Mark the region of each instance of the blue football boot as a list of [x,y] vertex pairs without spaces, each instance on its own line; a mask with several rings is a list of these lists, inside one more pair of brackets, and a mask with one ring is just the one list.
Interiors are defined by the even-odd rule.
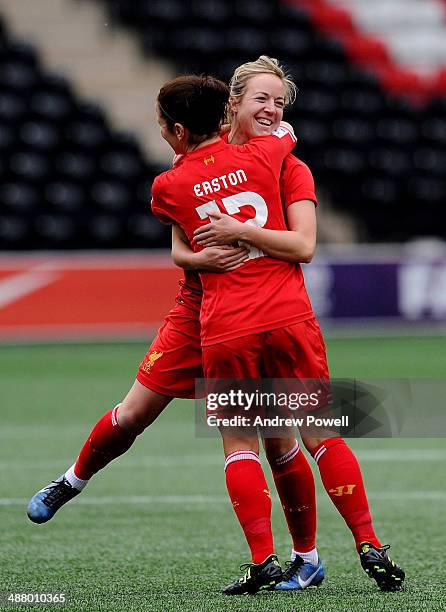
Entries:
[[319,559],[316,565],[304,561],[301,557],[297,556],[294,560],[288,563],[283,575],[283,580],[275,588],[275,590],[282,591],[299,591],[311,586],[319,586],[324,579],[325,575],[322,561]]
[[63,475],[56,480],[52,482],[35,494],[31,499],[28,505],[27,514],[30,520],[35,523],[44,523],[51,519],[61,507],[81,492],[72,486]]

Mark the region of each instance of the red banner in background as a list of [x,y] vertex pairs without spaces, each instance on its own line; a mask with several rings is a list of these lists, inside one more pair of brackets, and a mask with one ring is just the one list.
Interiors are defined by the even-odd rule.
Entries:
[[182,272],[173,266],[169,254],[68,254],[4,255],[0,257],[0,341],[6,342],[15,341],[107,339],[147,339],[151,337],[168,311],[172,308]]

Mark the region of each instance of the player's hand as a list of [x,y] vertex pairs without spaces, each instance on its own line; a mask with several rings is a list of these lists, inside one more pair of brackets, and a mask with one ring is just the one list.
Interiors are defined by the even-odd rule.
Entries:
[[226,246],[210,247],[205,248],[197,254],[200,258],[200,262],[199,267],[201,271],[221,273],[219,272],[229,272],[238,268],[246,262],[249,256],[248,250],[244,247],[235,247],[224,245]]
[[281,127],[288,130],[289,131],[294,135],[294,130],[293,126],[289,123],[285,121],[281,121],[280,123],[280,127]]
[[196,229],[194,233],[194,241],[199,245],[208,247],[226,245],[230,244],[240,239],[240,235],[244,224],[228,215],[216,211],[208,213],[212,222]]

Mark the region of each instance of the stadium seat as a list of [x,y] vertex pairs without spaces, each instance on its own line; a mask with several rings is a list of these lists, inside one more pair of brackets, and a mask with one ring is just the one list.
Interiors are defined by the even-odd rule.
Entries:
[[427,175],[431,174],[433,177],[440,178],[444,176],[446,165],[446,150],[439,148],[425,147],[427,148],[419,148],[413,152],[413,158],[415,169],[425,171]]
[[19,180],[34,182],[42,182],[48,178],[51,174],[51,167],[48,157],[40,153],[32,151],[26,149],[22,149],[13,154],[9,161],[9,166],[12,173]]
[[121,220],[112,215],[95,215],[88,219],[87,225],[88,231],[96,243],[98,247],[102,248],[122,242],[122,237]]
[[92,197],[99,207],[111,211],[122,211],[130,207],[131,197],[129,188],[125,183],[110,179],[95,182],[92,188]]
[[135,213],[130,216],[126,222],[129,239],[129,243],[139,247],[146,247],[151,244],[162,246],[166,241],[171,239],[171,235],[170,228],[162,225],[155,219],[148,215],[140,213]]
[[34,185],[28,184],[21,182],[6,182],[1,185],[0,190],[0,198],[3,205],[12,212],[19,214],[27,214],[38,206],[40,198],[39,191]]
[[59,181],[48,184],[45,190],[45,198],[49,205],[56,211],[80,211],[84,206],[86,199],[86,195],[82,186],[78,183],[73,183],[65,181]]
[[97,166],[96,160],[91,153],[71,152],[63,152],[57,158],[55,166],[59,173],[63,176],[78,181],[82,181],[94,178]]
[[26,116],[27,108],[26,99],[17,94],[13,90],[8,88],[6,91],[0,92],[0,120],[3,120],[9,123],[19,123]]
[[[54,248],[94,248],[99,244],[107,247],[133,246],[126,220],[136,208],[150,218],[148,194],[140,186],[147,183],[154,170],[145,161],[135,137],[112,129],[101,107],[77,98],[66,76],[45,71],[35,47],[16,40],[6,32],[4,24],[0,19],[0,173],[2,180],[0,187],[0,248],[14,249],[29,248],[49,249]],[[137,3],[146,10],[158,11],[165,20],[165,2]],[[171,10],[184,11],[184,3],[170,1]],[[89,231],[86,220],[91,216],[96,220]],[[159,236],[166,240],[166,234],[161,230],[155,245],[160,246]],[[145,233],[149,241],[144,244],[150,247],[150,234]]]
[[43,118],[45,118],[52,122],[64,122],[68,120],[73,109],[73,105],[68,95],[46,89],[39,92],[34,93],[30,100],[30,111]]
[[346,144],[350,143],[359,148],[367,148],[374,135],[373,129],[369,122],[365,119],[346,117],[341,117],[332,122],[332,138],[337,142]]
[[15,142],[15,132],[12,126],[2,122],[0,125],[0,151],[9,151]]
[[41,151],[48,152],[57,148],[60,141],[60,134],[58,130],[48,122],[44,121],[30,121],[22,125],[20,132],[20,141],[26,146]]
[[1,214],[0,217],[0,243],[3,249],[16,249],[33,248],[33,235],[28,220],[22,215]]
[[233,4],[236,19],[243,19],[250,23],[257,22],[262,26],[272,20],[275,14],[275,8],[274,3],[272,3],[268,0],[240,0],[235,3],[227,3],[229,4]]
[[[398,196],[398,186],[396,182],[389,177],[376,174],[368,174],[361,186],[361,191],[358,195],[361,199],[376,205],[380,208],[396,201]],[[371,211],[369,217],[373,216]]]
[[193,0],[189,5],[193,14],[199,16],[203,22],[208,22],[217,26],[231,17],[231,6],[223,0]]
[[74,216],[69,216],[65,214],[43,214],[38,216],[35,220],[34,224],[38,239],[38,246],[43,249],[45,244],[49,248],[58,248],[65,247],[78,248],[78,244],[85,247],[86,244],[78,243],[79,235],[79,220]]
[[348,83],[342,90],[338,99],[339,105],[339,109],[344,112],[348,112],[358,116],[364,116],[369,119],[383,114],[385,107],[385,103],[382,96],[372,88],[363,87],[357,88]]
[[385,142],[396,143],[407,146],[415,146],[417,140],[418,132],[415,122],[409,118],[403,117],[398,117],[378,118],[376,122],[376,132],[378,139]]
[[412,163],[409,150],[401,148],[389,147],[374,148],[369,155],[369,163],[371,169],[380,171],[383,175],[387,174],[394,177],[402,177],[402,179],[408,178],[411,175]]

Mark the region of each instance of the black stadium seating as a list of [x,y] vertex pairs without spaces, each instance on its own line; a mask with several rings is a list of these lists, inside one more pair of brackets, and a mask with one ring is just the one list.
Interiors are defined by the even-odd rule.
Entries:
[[324,188],[337,208],[348,211],[363,220],[363,238],[381,241],[405,239],[422,234],[446,235],[445,213],[441,204],[446,198],[446,100],[434,100],[424,108],[413,107],[408,100],[389,95],[373,75],[352,64],[340,44],[315,30],[307,13],[285,2],[264,0],[197,0],[185,3],[180,0],[99,0],[106,6],[112,19],[135,30],[145,50],[174,61],[180,71],[210,72],[227,80],[236,66],[263,53],[278,57],[291,71],[300,89],[297,102],[288,115],[298,133],[299,143],[296,153],[310,165],[319,186]]
[[[310,165],[317,183],[340,211],[347,211],[362,221],[362,238],[380,241],[403,240],[418,235],[445,235],[446,163],[446,99],[437,99],[422,107],[415,107],[408,99],[392,96],[382,88],[376,77],[351,63],[341,45],[315,29],[307,13],[284,2],[263,0],[93,0],[103,4],[114,24],[129,27],[139,38],[143,50],[173,61],[179,72],[209,72],[227,80],[236,66],[263,53],[278,57],[291,71],[299,87],[298,101],[287,113],[300,139],[295,153]],[[146,162],[134,136],[115,132],[101,109],[78,99],[65,78],[45,72],[34,49],[11,39],[2,23],[0,30],[0,249],[41,248],[92,248],[169,246],[169,231],[152,217],[148,208],[151,180],[161,169]]]
[[158,247],[166,245],[170,239],[170,231],[152,218],[149,208],[151,180],[161,169],[147,164],[133,135],[113,132],[101,108],[85,103],[75,96],[65,78],[44,71],[34,48],[10,39],[2,23],[0,37],[0,250],[65,248],[70,249],[122,247],[129,248]]

